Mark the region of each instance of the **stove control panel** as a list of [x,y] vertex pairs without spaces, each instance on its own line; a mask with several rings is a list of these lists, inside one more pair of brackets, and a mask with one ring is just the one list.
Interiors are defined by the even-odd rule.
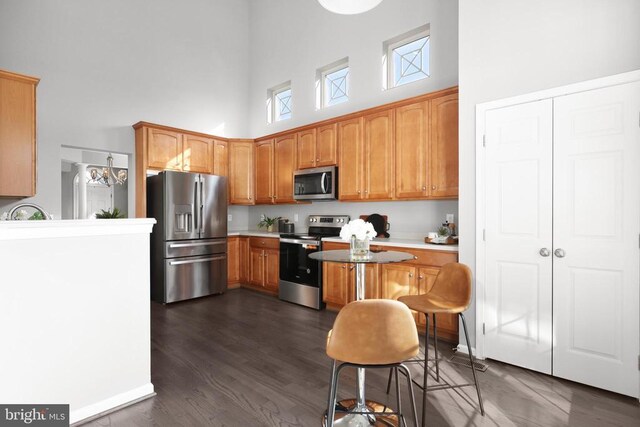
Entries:
[[341,227],[349,222],[350,218],[348,215],[310,215],[308,218],[308,225],[315,227]]

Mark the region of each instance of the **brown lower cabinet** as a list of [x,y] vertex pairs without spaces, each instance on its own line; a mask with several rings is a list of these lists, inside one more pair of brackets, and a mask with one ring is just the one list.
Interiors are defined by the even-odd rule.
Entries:
[[246,280],[241,283],[251,288],[265,291],[274,294],[278,293],[279,277],[279,239],[273,238],[250,237],[248,240],[248,247]]
[[240,240],[240,236],[233,236],[227,238],[227,287],[231,289],[239,287],[240,281],[240,249],[239,251]]
[[[378,247],[372,245],[372,249],[384,249],[411,253],[416,259],[401,263],[374,265],[367,265],[366,276],[366,298],[379,298],[396,299],[401,296],[422,294],[430,291],[441,266],[447,263],[457,261],[457,253],[449,252],[391,247]],[[323,263],[323,300],[329,309],[339,310],[342,306],[354,300],[355,279],[352,264]],[[457,315],[449,315],[441,314],[437,316],[438,337],[451,342],[458,343],[458,324]],[[348,249],[348,244],[328,242],[323,245],[323,250]],[[422,313],[413,313],[420,330],[425,328],[425,317]]]

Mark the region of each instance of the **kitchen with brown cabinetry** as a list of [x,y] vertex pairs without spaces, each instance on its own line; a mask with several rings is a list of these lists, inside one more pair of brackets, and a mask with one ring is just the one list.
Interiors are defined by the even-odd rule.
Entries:
[[[640,179],[637,115],[640,97],[640,5],[636,0],[543,2],[404,0],[215,0],[182,2],[70,0],[0,2],[0,70],[0,101],[0,283],[0,314],[10,348],[0,354],[0,403],[66,404],[70,425],[317,426],[336,412],[336,426],[385,424],[388,415],[343,414],[341,409],[376,407],[370,399],[382,401],[385,411],[401,410],[384,425],[527,425],[636,425],[640,415],[638,403],[638,190]],[[223,286],[210,294],[165,304],[153,299],[154,275],[165,267],[173,281],[203,289],[215,281]],[[325,254],[351,247],[337,235],[342,226],[358,218],[376,224],[367,259]],[[351,316],[347,332],[373,345],[356,345],[352,338],[339,358],[330,345],[340,337],[338,322],[362,302],[381,307],[367,322]],[[366,368],[341,370],[339,381],[330,375],[332,363],[355,362],[371,348],[370,362],[402,362],[410,369],[406,376]],[[154,181],[197,176],[190,185],[172,184],[162,215],[155,210]],[[420,339],[409,346],[420,361],[378,359],[397,350],[395,339],[413,334],[415,324]],[[180,233],[196,233],[198,238],[167,237],[162,248],[148,245],[169,220]],[[388,333],[399,316],[387,317],[383,307],[402,307],[406,321],[397,333]],[[349,15],[332,8],[351,3],[372,8]],[[207,221],[223,228],[213,245],[204,229]],[[165,252],[162,264],[150,262],[149,253]],[[456,260],[471,269],[449,273]],[[476,389],[439,390],[476,383]],[[215,192],[215,203],[201,202]]]

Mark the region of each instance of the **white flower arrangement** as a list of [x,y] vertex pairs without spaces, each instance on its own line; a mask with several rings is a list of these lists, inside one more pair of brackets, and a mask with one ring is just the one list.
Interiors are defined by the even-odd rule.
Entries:
[[352,220],[341,228],[340,235],[341,239],[346,241],[350,241],[352,236],[359,240],[371,240],[376,237],[377,234],[372,224],[361,219]]
[[[25,220],[29,219],[29,216],[26,210],[22,209],[21,209],[14,214],[14,220]],[[8,213],[8,212],[4,211],[0,216],[0,220],[4,221],[9,220],[10,220]]]

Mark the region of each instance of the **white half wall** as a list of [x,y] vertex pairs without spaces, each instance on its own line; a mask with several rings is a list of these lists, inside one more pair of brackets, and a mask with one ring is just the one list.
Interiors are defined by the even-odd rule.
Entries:
[[[628,71],[640,69],[640,2],[636,0],[620,0],[613,2],[605,0],[525,1],[499,0],[459,0],[459,63],[460,119],[459,123],[460,163],[460,261],[475,268],[475,196],[475,149],[475,108],[476,104]],[[473,346],[475,342],[475,302],[467,314]]]
[[[337,15],[326,10],[315,0],[260,0],[251,3],[250,34],[251,69],[249,122],[251,137],[258,137],[374,106],[457,85],[458,79],[458,31],[457,26],[458,2],[449,0],[386,0],[370,11],[360,15]],[[382,42],[426,24],[430,23],[431,45],[429,78],[385,91],[382,90]],[[351,86],[349,101],[321,110],[315,110],[315,70],[349,56]],[[292,118],[268,125],[266,121],[266,98],[268,89],[291,79],[293,108]]]
[[[249,0],[190,0],[183,2],[168,0],[61,0],[53,2],[30,0],[9,0],[0,2],[0,68],[41,78],[37,91],[38,178],[36,197],[27,200],[39,204],[59,218],[61,210],[60,146],[64,145],[132,154],[134,150],[134,132],[130,125],[142,120],[229,137],[245,137],[247,127],[249,64]],[[10,208],[18,200],[0,199],[0,213]],[[130,176],[135,176],[133,157],[129,169]]]

